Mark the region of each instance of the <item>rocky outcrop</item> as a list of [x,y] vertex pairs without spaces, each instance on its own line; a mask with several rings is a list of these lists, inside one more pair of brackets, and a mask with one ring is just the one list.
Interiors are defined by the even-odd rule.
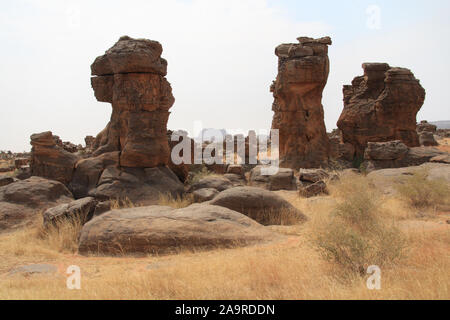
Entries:
[[250,171],[249,185],[266,189],[271,191],[288,190],[297,190],[296,180],[294,176],[294,170],[286,168],[279,168],[277,173],[272,175],[263,175],[264,166],[258,166]]
[[194,192],[193,191],[206,188],[210,189],[214,189],[220,192],[233,187],[233,186],[232,182],[228,179],[224,177],[216,176],[210,176],[201,179],[198,181],[193,183],[190,188],[190,191]]
[[326,181],[333,178],[323,169],[300,169],[299,174],[299,195],[308,198],[318,196],[324,194],[328,194],[328,190],[326,185]]
[[365,163],[365,167],[369,170],[391,168],[397,168],[413,166],[418,166],[425,163],[438,156],[445,155],[446,153],[439,150],[439,149],[431,147],[420,147],[408,148],[403,142],[396,140],[397,141],[381,142],[369,142],[364,155]]
[[73,197],[70,191],[60,182],[39,177],[32,177],[25,180],[14,182],[0,188],[0,231],[13,229],[27,224],[38,218],[40,211],[65,203],[73,201]]
[[434,135],[432,132],[426,131],[424,131],[419,133],[419,141],[421,146],[438,146],[439,144],[435,139]]
[[280,166],[295,169],[302,167],[307,168],[319,167],[328,164],[330,148],[324,122],[324,113],[321,101],[322,97],[322,92],[326,84],[329,72],[328,46],[332,43],[329,37],[318,39],[300,37],[297,44],[282,44],[276,48],[275,53],[279,58],[277,79],[271,86],[274,98],[273,109],[274,113],[272,128],[279,130],[279,140]]
[[256,221],[264,225],[277,225],[295,224],[301,221],[305,221],[306,217],[299,210],[295,208],[288,202],[273,192],[268,191],[264,189],[252,187],[236,187],[222,192],[213,199],[210,203],[211,205],[220,206],[245,214]]
[[344,109],[337,124],[343,135],[343,142],[351,143],[355,147],[357,156],[362,157],[368,142],[384,142],[396,140],[400,140],[409,147],[419,147],[419,140],[416,130],[416,115],[424,103],[425,91],[410,70],[402,68],[391,68],[387,63],[364,63],[362,66],[364,70],[364,76],[355,77],[351,84],[343,87],[344,101]]
[[203,204],[195,204],[179,210],[168,207],[158,206],[143,207],[111,211],[93,219],[84,226],[80,234],[79,249],[80,254],[105,254],[112,255],[135,254],[160,254],[175,253],[182,249],[195,250],[213,249],[227,247],[243,246],[276,239],[275,235],[258,223],[239,213],[222,207]]
[[31,142],[32,147],[31,156],[31,175],[38,176],[58,181],[66,185],[68,185],[72,179],[74,169],[77,162],[80,158],[76,155],[65,150],[64,149],[57,136],[53,136],[52,132],[49,131],[31,135]]
[[167,72],[167,62],[161,58],[162,47],[159,42],[143,39],[134,39],[124,36],[102,56],[98,57],[91,66],[92,76],[91,83],[98,101],[112,103],[112,114],[111,119],[101,136],[96,138],[100,143],[93,155],[99,155],[107,152],[120,151],[120,166],[127,167],[150,168],[167,165],[169,160],[170,151],[167,139],[167,123],[170,109],[174,102],[171,86],[164,76]]
[[441,163],[425,163],[419,166],[414,166],[403,168],[391,168],[374,171],[369,173],[367,176],[376,188],[386,194],[396,194],[398,184],[404,183],[409,177],[415,173],[425,173],[428,180],[444,180],[450,184],[450,165]]
[[47,228],[52,225],[56,227],[60,221],[68,220],[77,223],[83,224],[92,219],[97,202],[93,197],[87,197],[77,200],[51,208],[45,211],[43,215],[43,225]]
[[195,203],[201,203],[212,200],[218,193],[220,192],[215,189],[209,188],[202,188],[204,189],[199,189],[193,192],[193,199]]
[[437,132],[437,126],[432,124],[425,120],[424,120],[417,124],[417,128],[416,129],[418,133],[427,132],[433,133],[433,134]]

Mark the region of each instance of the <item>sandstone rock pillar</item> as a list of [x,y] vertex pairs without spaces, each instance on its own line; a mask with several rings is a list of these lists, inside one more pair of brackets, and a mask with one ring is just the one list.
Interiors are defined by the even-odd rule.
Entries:
[[91,83],[98,101],[112,103],[112,115],[109,123],[98,139],[103,142],[93,154],[97,156],[106,152],[120,151],[120,166],[125,167],[152,168],[169,164],[170,150],[167,138],[167,123],[170,109],[174,102],[171,86],[165,77],[167,70],[167,61],[161,58],[162,48],[160,42],[143,39],[134,39],[124,36],[102,56],[98,57],[91,66],[92,76]]
[[279,57],[278,74],[276,81],[271,86],[274,98],[273,108],[274,114],[272,125],[272,129],[279,129],[279,140],[280,166],[296,169],[301,168],[313,168],[327,165],[329,156],[330,148],[325,126],[323,107],[321,102],[323,90],[326,84],[329,72],[328,45],[333,44],[329,37],[314,39],[306,37],[298,37],[299,44],[282,44],[276,48],[275,53]]

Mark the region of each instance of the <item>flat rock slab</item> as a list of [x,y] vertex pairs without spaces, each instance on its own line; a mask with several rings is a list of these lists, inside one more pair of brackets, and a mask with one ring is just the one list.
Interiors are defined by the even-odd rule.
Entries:
[[450,183],[450,165],[441,163],[427,163],[422,165],[403,168],[391,169],[384,169],[371,172],[367,176],[378,189],[382,191],[386,194],[395,194],[396,190],[395,185],[403,181],[412,175],[416,172],[423,171],[427,173],[427,179],[434,180],[443,179]]
[[178,209],[161,206],[152,206],[110,211],[93,219],[84,226],[80,234],[79,247],[79,254],[114,255],[141,254],[162,254],[175,253],[181,250],[200,250],[249,245],[274,240],[277,236],[261,225],[244,215],[226,208],[204,204],[195,204],[186,208]]
[[26,276],[35,275],[48,275],[55,274],[57,271],[57,267],[53,265],[47,264],[31,264],[33,265],[29,265],[17,267],[11,270],[8,275],[10,276],[17,275],[22,275]]

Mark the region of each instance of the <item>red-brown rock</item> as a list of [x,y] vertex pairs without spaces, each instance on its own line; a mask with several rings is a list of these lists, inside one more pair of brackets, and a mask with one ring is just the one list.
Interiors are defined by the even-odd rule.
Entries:
[[324,122],[324,115],[322,103],[322,92],[326,84],[329,72],[328,45],[332,45],[329,37],[318,39],[299,37],[299,44],[282,44],[276,48],[275,53],[279,57],[278,74],[276,81],[270,86],[274,96],[273,111],[275,112],[272,124],[272,129],[279,129],[280,153],[280,166],[294,169],[319,167],[328,163],[330,148]]
[[364,76],[356,77],[351,84],[343,87],[344,101],[344,109],[337,124],[343,135],[343,142],[348,142],[355,146],[357,157],[363,155],[368,142],[383,142],[399,140],[411,147],[419,147],[419,140],[416,130],[416,116],[425,99],[425,91],[410,70],[402,68],[391,68],[387,63],[363,63]]
[[158,42],[144,39],[134,39],[125,36],[120,38],[118,42],[102,56],[97,58],[91,67],[93,77],[91,81],[97,100],[112,103],[113,110],[110,122],[103,132],[96,137],[97,149],[93,155],[98,155],[106,152],[121,151],[120,160],[120,166],[128,167],[151,168],[168,164],[170,151],[166,135],[169,110],[174,102],[171,86],[164,76],[167,68],[167,62],[161,58],[162,47]]
[[52,132],[49,131],[32,135],[31,138],[32,151],[31,166],[31,175],[38,176],[58,181],[66,185],[68,185],[72,178],[75,165],[80,158],[76,155],[67,151],[60,145],[60,141],[58,137],[52,135]]

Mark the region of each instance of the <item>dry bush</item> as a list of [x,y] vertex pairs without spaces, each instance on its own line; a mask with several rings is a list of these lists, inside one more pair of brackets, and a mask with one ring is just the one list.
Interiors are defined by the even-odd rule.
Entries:
[[190,194],[181,196],[177,195],[175,198],[172,194],[168,193],[169,194],[160,194],[159,197],[158,205],[171,207],[176,209],[180,208],[184,208],[187,207],[193,203],[194,203],[193,197],[194,196]]
[[59,252],[63,252],[76,253],[78,249],[78,239],[82,228],[86,220],[84,215],[81,214],[68,218],[61,219],[52,224],[49,224],[46,228],[42,224],[37,230],[37,237],[44,242],[45,246]]
[[262,211],[258,210],[254,212],[249,211],[246,215],[250,218],[265,226],[290,226],[299,224],[305,221],[305,217],[299,214],[297,210],[295,209],[285,207],[283,208],[271,209],[267,209]]
[[373,265],[383,266],[394,264],[404,256],[406,245],[405,239],[401,232],[390,222],[383,220],[384,214],[381,210],[381,196],[370,185],[364,177],[356,176],[343,178],[332,186],[332,191],[338,203],[328,220],[316,226],[317,230],[312,237],[315,244],[324,258],[336,264],[345,273],[349,275],[357,273],[364,274],[368,266]]
[[193,184],[198,182],[204,178],[208,177],[219,176],[219,175],[212,172],[204,165],[202,165],[198,168],[194,168],[196,167],[191,168],[191,173],[188,180],[188,184]]
[[138,207],[140,205],[138,205],[134,203],[127,197],[123,199],[116,198],[118,199],[111,199],[110,202],[110,208],[111,210],[122,209]]
[[431,180],[427,179],[428,173],[426,170],[421,170],[415,172],[405,180],[405,182],[396,186],[401,198],[414,208],[428,208],[440,206],[445,206],[450,204],[450,200],[449,196],[450,192],[450,185],[443,179]]

